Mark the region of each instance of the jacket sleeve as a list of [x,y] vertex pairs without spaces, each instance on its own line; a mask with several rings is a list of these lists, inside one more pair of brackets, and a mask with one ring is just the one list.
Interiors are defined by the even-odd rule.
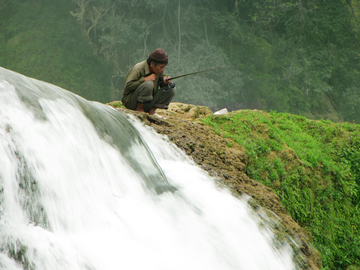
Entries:
[[130,71],[126,79],[125,85],[125,89],[128,91],[134,91],[140,84],[144,82],[144,74],[138,69],[134,69]]

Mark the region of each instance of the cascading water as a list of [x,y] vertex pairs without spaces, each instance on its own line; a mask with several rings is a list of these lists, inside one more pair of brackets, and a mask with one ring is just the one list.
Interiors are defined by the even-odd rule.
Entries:
[[189,160],[180,150],[148,128],[105,105],[87,101],[61,88],[0,68],[0,269],[12,270],[25,269],[64,270],[159,269],[294,269],[290,248],[275,249],[272,244],[272,233],[265,229],[260,229],[247,204],[215,186],[213,179]]

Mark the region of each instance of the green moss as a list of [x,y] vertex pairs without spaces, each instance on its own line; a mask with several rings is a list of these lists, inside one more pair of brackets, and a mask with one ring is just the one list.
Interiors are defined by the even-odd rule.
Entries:
[[226,141],[227,145],[227,147],[230,147],[228,148],[232,147],[233,143],[233,142]]
[[203,121],[214,128],[216,133],[232,140],[246,148],[248,157],[247,172],[248,176],[272,188],[280,198],[287,211],[303,228],[311,233],[313,245],[322,253],[324,269],[342,269],[352,266],[360,266],[360,205],[359,201],[360,189],[360,125],[348,123],[340,123],[336,124],[328,120],[314,121],[301,116],[275,112],[267,113],[259,111],[246,110],[219,117],[209,117]]

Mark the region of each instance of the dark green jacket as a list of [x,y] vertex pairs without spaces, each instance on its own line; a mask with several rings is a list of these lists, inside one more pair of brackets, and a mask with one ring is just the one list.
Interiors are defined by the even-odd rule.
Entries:
[[[125,86],[123,90],[123,94],[122,101],[124,104],[124,100],[130,100],[131,93],[135,90],[136,90],[139,85],[144,82],[144,77],[150,75],[150,70],[146,60],[136,64],[135,66],[131,68],[126,77],[125,82]],[[154,82],[154,89],[153,94],[157,91],[158,87],[162,87],[163,85],[163,81],[164,75],[165,74],[161,73]]]

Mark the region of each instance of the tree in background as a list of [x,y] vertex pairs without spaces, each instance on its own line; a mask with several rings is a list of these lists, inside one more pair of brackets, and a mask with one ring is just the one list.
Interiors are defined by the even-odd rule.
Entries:
[[82,37],[81,32],[74,19],[68,12],[75,7],[71,1],[47,0],[26,1],[14,0],[0,0],[0,66],[13,70],[28,76],[55,84],[91,100],[95,100],[103,102],[110,102],[115,96],[114,91],[111,87],[111,68],[104,60],[94,54],[92,48],[86,39]]
[[176,0],[168,1],[161,0],[155,1],[128,1],[124,0],[110,1],[91,1],[73,0],[79,8],[71,14],[77,17],[84,32],[92,43],[95,52],[113,63],[114,69],[113,79],[116,86],[121,92],[127,71],[135,63],[147,58],[149,52],[159,47],[163,48],[168,52],[170,61],[166,72],[170,75],[176,75],[193,72],[209,68],[219,68],[217,71],[178,80],[178,91],[175,99],[179,101],[201,105],[205,105],[215,109],[225,105],[238,102],[233,108],[240,108],[243,101],[232,98],[234,93],[241,98],[240,89],[242,82],[240,72],[232,63],[228,55],[222,46],[224,41],[222,37],[227,35],[225,22],[220,25],[212,22],[212,16],[216,16],[220,20],[227,20],[209,1]]
[[360,121],[359,62],[359,0],[261,0],[75,0],[69,1],[51,0],[1,0],[0,33],[1,66],[56,84],[88,98],[105,102],[120,98],[126,73],[133,64],[146,58],[152,50],[162,46],[169,54],[170,61],[167,71],[168,75],[176,75],[211,68],[220,68],[214,71],[176,80],[178,90],[175,100],[209,107],[214,110],[226,107],[230,110],[248,108],[253,109],[274,110],[304,115],[311,118],[328,118],[338,121]]
[[[266,109],[273,109],[311,116],[330,116],[333,110],[337,113],[337,117],[332,116],[332,120],[349,120],[358,119],[355,112],[359,113],[359,90],[360,82],[357,75],[359,71],[358,58],[358,45],[359,23],[353,10],[358,10],[358,1],[326,1],[310,0],[308,1],[261,1],[242,1],[243,8],[239,10],[242,24],[246,27],[258,41],[253,48],[257,49],[266,48],[266,57],[261,63],[261,67],[256,66],[255,70],[260,72],[260,77],[255,83],[259,89],[257,93],[260,97],[264,96],[265,87],[261,87],[261,80],[267,78],[272,81],[271,85],[275,88],[270,93],[270,98],[264,102]],[[282,103],[276,104],[276,100]]]
[[88,37],[96,53],[113,64],[113,82],[120,94],[127,70],[135,63],[146,58],[149,52],[158,47],[164,47],[170,56],[170,63],[167,69],[170,76],[209,68],[220,67],[217,71],[179,80],[176,100],[189,103],[208,106],[214,110],[225,106],[232,110],[248,108],[283,111],[306,115],[310,117],[324,117],[336,120],[358,120],[360,96],[359,92],[358,35],[359,26],[357,18],[358,1],[287,0],[283,1],[221,0],[151,0],[147,1],[113,0],[73,0],[77,7],[72,13],[79,21],[83,31]]

